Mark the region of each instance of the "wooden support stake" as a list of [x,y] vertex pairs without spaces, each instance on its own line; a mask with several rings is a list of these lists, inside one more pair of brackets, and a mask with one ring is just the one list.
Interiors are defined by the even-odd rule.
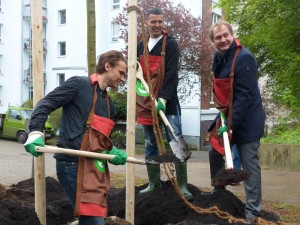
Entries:
[[[33,76],[33,106],[35,106],[40,99],[44,97],[44,89],[43,66],[43,36],[42,13],[42,0],[31,0],[31,7],[32,29],[32,54]],[[45,175],[45,156],[41,156],[39,157],[35,157],[34,164],[35,166],[34,171],[35,193],[35,210],[40,221],[41,225],[46,225],[46,198]]]
[[[128,156],[134,157],[135,153],[135,128],[136,106],[136,92],[135,94],[136,86],[136,71],[137,37],[137,13],[134,9],[128,12],[128,81],[127,104],[127,132],[126,141],[127,145],[126,150]],[[135,164],[126,164],[126,206],[125,219],[132,224],[134,224],[134,220],[135,190]],[[137,0],[129,0],[128,7],[137,6]]]

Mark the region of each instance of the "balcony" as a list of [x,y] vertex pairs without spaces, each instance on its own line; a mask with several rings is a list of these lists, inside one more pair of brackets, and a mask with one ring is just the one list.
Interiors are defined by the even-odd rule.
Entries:
[[[25,39],[24,40],[24,45],[23,47],[24,51],[29,52],[27,53],[31,53],[32,49],[32,39],[28,38],[27,38]],[[46,39],[43,39],[43,54],[46,54],[47,52],[47,43]]]
[[[23,18],[26,20],[30,21],[31,19],[31,3],[30,5],[31,1],[29,0],[26,1],[28,2],[25,2],[23,9]],[[47,13],[46,0],[43,0],[42,3],[42,22],[45,23],[47,22]]]
[[[27,85],[32,85],[33,77],[33,75],[31,69],[26,69],[28,70],[24,70],[23,79],[24,83],[29,84]],[[45,84],[47,83],[46,74],[45,70],[43,73],[44,83]]]

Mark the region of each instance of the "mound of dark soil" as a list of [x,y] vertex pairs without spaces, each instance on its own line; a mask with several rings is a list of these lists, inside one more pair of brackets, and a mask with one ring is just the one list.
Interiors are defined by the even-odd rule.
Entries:
[[[162,183],[162,188],[154,193],[147,195],[139,195],[140,190],[146,187],[146,185],[140,187],[136,187],[135,192],[135,225],[191,225],[214,224],[229,224],[229,222],[218,217],[214,214],[200,214],[196,212],[188,206],[180,199],[175,190],[169,181]],[[195,199],[191,203],[196,206],[206,209],[216,205],[221,210],[228,213],[237,218],[245,218],[244,210],[245,204],[229,191],[224,190],[211,195],[203,195],[201,191],[196,187],[189,184],[188,187]],[[111,189],[109,197],[109,215],[116,215],[117,217],[124,218],[125,212],[125,188],[123,189]],[[280,220],[278,216],[271,212],[263,211],[262,214],[262,218],[266,220],[276,221]]]
[[[149,195],[139,195],[139,191],[146,186],[136,187],[135,192],[135,225],[185,225],[216,224],[228,224],[228,221],[219,218],[213,214],[205,215],[197,213],[188,206],[179,198],[170,182],[162,182],[162,188],[158,191]],[[28,179],[13,185],[8,189],[0,185],[0,225],[41,225],[34,210],[34,183],[33,179]],[[72,208],[60,184],[54,178],[46,177],[46,189],[47,225],[64,225],[74,220]],[[201,195],[201,190],[190,184],[189,189],[194,196],[193,205],[203,208],[208,208],[212,206],[216,206],[221,210],[229,213],[236,218],[244,218],[244,204],[234,195],[228,191],[224,191],[211,195]],[[109,216],[117,216],[106,219],[106,225],[131,225],[123,219],[125,216],[125,188],[119,189],[112,188],[109,194],[108,201]],[[262,217],[267,220],[275,221],[279,220],[277,216],[271,212],[263,211]]]
[[[7,190],[0,188],[0,225],[22,225],[20,224],[40,225],[40,223],[35,212],[34,207],[34,179],[29,179],[20,182],[17,184],[13,185]],[[50,177],[46,177],[46,206],[47,224],[52,225],[66,224],[73,219],[73,211],[64,191],[56,180]]]

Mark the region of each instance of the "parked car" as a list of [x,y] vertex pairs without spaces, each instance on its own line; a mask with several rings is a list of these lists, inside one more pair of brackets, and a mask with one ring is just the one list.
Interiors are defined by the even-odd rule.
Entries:
[[[11,138],[16,138],[19,143],[25,143],[28,137],[28,133],[29,131],[28,127],[31,116],[33,109],[27,108],[18,107],[14,106],[10,106],[7,111],[6,114],[0,114],[0,137]],[[47,121],[45,125],[45,129],[44,133],[45,137],[45,140],[48,140],[55,136],[54,130],[51,124]]]

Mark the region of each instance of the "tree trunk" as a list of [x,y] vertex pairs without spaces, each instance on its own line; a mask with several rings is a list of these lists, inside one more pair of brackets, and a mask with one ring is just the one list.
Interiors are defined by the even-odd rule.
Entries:
[[96,29],[95,10],[95,0],[88,0],[86,1],[87,7],[87,52],[88,72],[88,76],[89,76],[95,72],[96,64]]

